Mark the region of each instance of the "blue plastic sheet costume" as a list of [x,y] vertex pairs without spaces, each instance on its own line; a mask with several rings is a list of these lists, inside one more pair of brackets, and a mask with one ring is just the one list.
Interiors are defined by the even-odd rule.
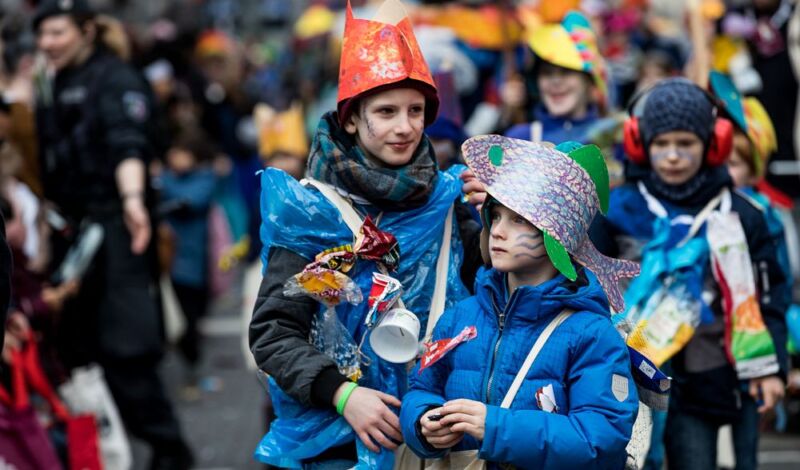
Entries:
[[[290,250],[309,259],[326,249],[353,242],[353,234],[341,218],[339,210],[315,189],[303,186],[282,171],[268,168],[262,174],[262,192],[261,201],[262,223],[260,235],[263,243],[262,259],[266,273],[268,252],[272,246]],[[461,195],[461,182],[457,176],[466,169],[462,166],[456,166],[444,173],[440,172],[427,204],[419,208],[402,212],[384,212],[379,223],[379,229],[392,233],[399,242],[400,260],[397,272],[389,273],[403,284],[404,291],[402,297],[406,307],[417,315],[421,323],[421,332],[425,332],[436,275],[436,264],[448,210]],[[327,449],[356,440],[359,461],[357,469],[391,469],[394,461],[393,452],[372,453],[361,443],[347,422],[332,409],[306,408],[283,392],[271,378],[270,391],[277,418],[255,452],[255,457],[262,462],[282,467],[299,468],[302,460],[316,456]],[[379,390],[401,398],[407,390],[406,365],[389,363],[378,358],[363,337],[370,333],[364,323],[367,311],[367,299],[372,283],[372,272],[379,270],[373,261],[359,260],[348,274],[361,288],[365,300],[358,305],[342,304],[336,307],[337,315],[357,344],[362,344],[362,378],[358,381],[359,385]],[[454,216],[447,284],[447,308],[469,295],[459,276],[463,253],[457,223]],[[379,211],[375,206],[365,205],[356,207],[360,212],[370,214],[375,219]]]

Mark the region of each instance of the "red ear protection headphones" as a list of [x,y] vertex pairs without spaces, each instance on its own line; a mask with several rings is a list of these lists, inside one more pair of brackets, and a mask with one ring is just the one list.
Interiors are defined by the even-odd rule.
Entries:
[[[638,106],[640,102],[656,88],[664,83],[662,82],[639,93],[632,99],[628,108],[629,118],[625,121],[623,129],[623,148],[630,162],[639,165],[649,165],[647,150],[644,145],[639,118],[643,106]],[[709,141],[707,147],[705,157],[706,164],[712,167],[722,165],[728,158],[732,149],[734,128],[732,122],[728,119],[717,117],[718,106],[715,98],[708,91],[703,90],[704,94],[712,104],[714,118]]]

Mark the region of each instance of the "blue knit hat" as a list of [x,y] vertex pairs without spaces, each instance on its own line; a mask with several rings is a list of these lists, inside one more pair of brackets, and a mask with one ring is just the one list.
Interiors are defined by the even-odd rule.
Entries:
[[706,92],[695,84],[684,78],[674,78],[665,80],[655,85],[644,97],[643,110],[640,119],[640,129],[645,147],[648,148],[652,140],[660,134],[673,131],[688,131],[694,133],[707,145],[710,139],[715,117],[715,108]]

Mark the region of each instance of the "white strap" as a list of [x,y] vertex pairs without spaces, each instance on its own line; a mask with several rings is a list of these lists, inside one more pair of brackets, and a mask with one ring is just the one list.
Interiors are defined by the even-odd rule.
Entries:
[[640,192],[644,198],[647,204],[649,211],[657,217],[662,218],[668,218],[668,212],[660,202],[653,196],[649,192],[646,188],[643,182],[639,181],[637,185]]
[[695,216],[694,221],[685,237],[675,246],[682,246],[695,236],[702,226],[707,220],[713,211],[719,206],[722,213],[729,213],[732,205],[730,193],[727,188],[723,188],[723,190],[714,198]]
[[431,306],[424,340],[429,341],[432,336],[433,329],[444,311],[449,267],[450,250],[452,231],[453,205],[451,205],[445,220],[444,230],[436,267],[436,275],[434,291],[432,297]]
[[565,309],[551,321],[538,337],[512,383],[501,404],[501,408],[509,408],[513,402],[520,388],[523,381],[527,375],[534,361],[545,344],[555,329],[574,312],[571,310]]
[[[451,245],[452,229],[453,206],[451,204],[445,222],[443,235],[436,266],[436,276],[425,339],[429,340],[432,334],[433,328],[443,312],[445,303],[449,265],[449,254]],[[302,179],[301,184],[310,184],[319,190],[321,194],[333,204],[339,211],[343,220],[355,237],[359,234],[363,220],[348,201],[337,192],[335,188],[327,184],[311,178]],[[397,305],[404,309],[403,302],[400,298]]]
[[354,236],[357,236],[363,223],[362,219],[349,202],[343,197],[331,186],[327,184],[311,178],[306,178],[301,181],[301,184],[309,184],[313,186],[338,209],[343,220],[348,227],[352,232]]
[[543,135],[543,123],[537,120],[532,122],[530,126],[531,142],[541,142]]

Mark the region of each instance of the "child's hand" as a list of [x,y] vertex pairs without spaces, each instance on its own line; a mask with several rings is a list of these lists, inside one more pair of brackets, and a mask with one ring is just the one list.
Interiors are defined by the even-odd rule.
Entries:
[[[452,447],[463,439],[464,432],[455,432],[451,429],[441,424],[442,408],[438,408],[427,411],[420,419],[421,432],[429,444],[435,448],[440,449],[444,449]],[[440,416],[440,420],[432,420],[431,417]]]
[[[380,452],[380,448],[374,443],[376,442],[386,449],[393,450],[403,441],[399,418],[388,406],[400,407],[401,403],[397,398],[382,392],[365,387],[357,387],[353,391],[344,409],[343,415],[365,446],[374,452]],[[343,384],[333,397],[336,404],[346,384]]]
[[769,411],[784,397],[785,391],[785,387],[783,381],[775,375],[750,380],[749,393],[759,404],[758,413],[764,413]]
[[447,402],[441,409],[441,413],[445,416],[439,422],[441,426],[448,426],[451,431],[465,433],[470,435],[481,442],[484,437],[486,416],[487,412],[485,403],[464,399],[459,399]]
[[476,207],[479,212],[487,196],[485,187],[474,175],[471,170],[465,170],[460,176],[461,180],[463,181],[462,192],[467,195],[467,202]]

